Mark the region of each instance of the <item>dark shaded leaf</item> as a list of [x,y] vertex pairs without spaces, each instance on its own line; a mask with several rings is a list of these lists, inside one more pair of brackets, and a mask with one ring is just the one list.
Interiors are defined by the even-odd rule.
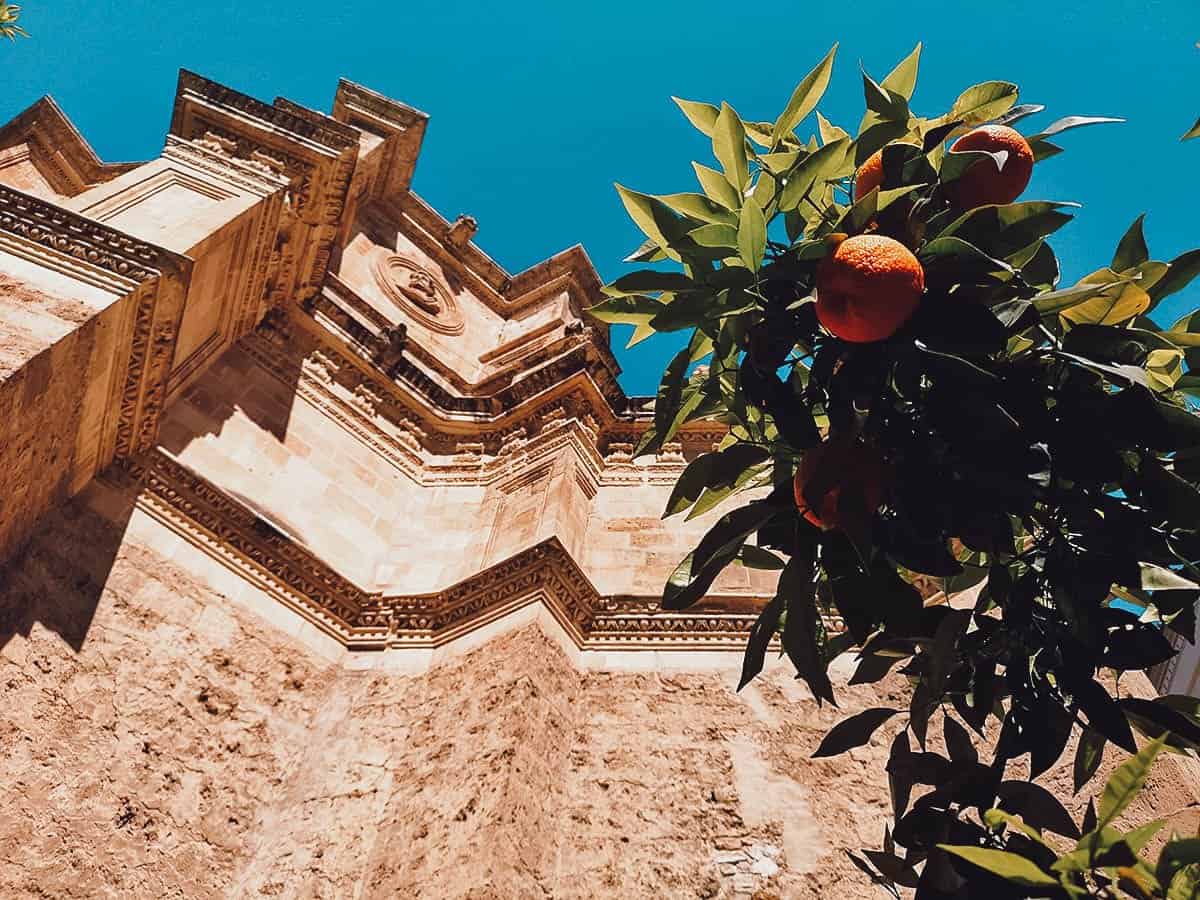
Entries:
[[1026,823],[1042,831],[1048,831],[1070,838],[1079,838],[1080,831],[1063,805],[1049,790],[1035,783],[1027,781],[1009,780],[1001,783],[997,789],[998,806],[1007,812],[1020,815]]
[[848,683],[852,685],[858,684],[875,683],[887,676],[893,666],[899,661],[900,657],[865,653]]
[[892,708],[880,707],[865,710],[838,723],[827,733],[812,756],[816,758],[835,756],[852,748],[862,746],[868,743],[875,731],[900,711]]
[[764,501],[757,501],[722,516],[707,533],[695,550],[684,559],[671,575],[664,590],[661,607],[668,610],[682,610],[701,599],[721,570],[733,560],[748,537],[772,517],[776,509]]
[[818,636],[824,630],[815,602],[815,586],[812,580],[812,562],[794,556],[781,574],[778,589],[779,595],[785,599],[787,614],[782,639],[784,651],[797,670],[798,677],[805,681],[819,704],[824,700],[837,705],[826,669],[827,661],[821,647]]
[[1143,233],[1143,226],[1145,215],[1144,213],[1137,217],[1120,240],[1113,257],[1111,267],[1115,271],[1120,272],[1143,263],[1149,259],[1149,253]]
[[771,640],[776,633],[783,609],[783,602],[777,594],[763,609],[751,630],[744,657],[742,673],[737,689],[739,691],[761,673],[765,660],[765,655]]
[[1089,728],[1083,728],[1077,747],[1073,766],[1074,790],[1076,794],[1092,778],[1102,762],[1104,750],[1107,740],[1098,732]]
[[943,735],[951,760],[955,762],[978,762],[978,755],[970,736],[966,729],[947,714],[943,720]]
[[1089,678],[1084,678],[1072,687],[1074,698],[1079,707],[1087,717],[1089,726],[1113,743],[1132,753],[1137,753],[1137,745],[1123,710],[1109,692],[1099,683]]
[[1181,254],[1170,262],[1168,271],[1164,276],[1147,290],[1155,306],[1168,296],[1184,289],[1200,274],[1200,249],[1195,249]]

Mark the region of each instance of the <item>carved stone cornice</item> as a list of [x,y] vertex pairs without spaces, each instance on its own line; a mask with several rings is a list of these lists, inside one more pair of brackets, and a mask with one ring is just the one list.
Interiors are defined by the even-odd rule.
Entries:
[[[103,476],[110,481],[135,483],[140,489],[137,505],[183,538],[224,562],[348,648],[358,650],[433,647],[447,643],[531,602],[543,602],[580,649],[740,649],[764,599],[746,596],[711,596],[686,614],[659,611],[655,597],[602,597],[558,540],[550,538],[442,591],[408,595],[385,595],[359,588],[263,516],[158,450],[137,459],[125,461]],[[836,632],[841,626],[837,619],[826,619],[826,627]]]
[[104,163],[50,96],[44,96],[0,128],[0,150],[22,144],[29,146],[31,161],[57,194],[72,197],[96,185],[104,183],[136,167],[139,163]]
[[270,105],[195,74],[181,70],[170,134],[238,161],[241,167],[257,167],[281,174],[288,182],[277,250],[270,262],[269,296],[272,303],[301,302],[313,294],[323,281],[345,206],[359,147],[359,133],[350,126],[281,98]]
[[0,185],[0,232],[14,235],[62,256],[99,268],[135,284],[168,274],[180,275],[190,270],[190,262],[185,257],[136,238],[116,229],[10,187]]
[[126,355],[116,363],[117,407],[112,426],[101,435],[100,461],[142,452],[154,446],[183,309],[185,289],[193,265],[189,259],[48,202],[0,184],[0,245],[6,236],[17,241],[6,246],[10,251],[30,257],[48,269],[67,272],[80,280],[99,285],[125,300],[129,312],[120,324],[127,338],[116,343]]
[[[394,380],[388,378],[372,363],[368,333],[338,338],[296,310],[278,310],[240,345],[260,366],[420,484],[459,483],[487,484],[512,472],[515,452],[521,453],[520,464],[559,450],[569,441],[589,468],[589,479],[598,484],[672,484],[692,455],[709,450],[725,435],[724,427],[704,422],[689,423],[680,434],[684,453],[667,448],[656,460],[633,462],[630,452],[650,420],[641,414],[616,413],[585,371],[546,381],[551,387],[511,406],[479,402],[484,410],[465,417],[461,406],[450,412],[429,397],[428,385],[406,379],[404,366],[393,368]],[[480,445],[480,453],[471,450],[460,460],[462,441]]]

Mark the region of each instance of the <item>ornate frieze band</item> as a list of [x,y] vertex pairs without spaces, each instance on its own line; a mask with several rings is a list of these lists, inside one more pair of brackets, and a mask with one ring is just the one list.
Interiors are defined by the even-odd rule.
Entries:
[[[713,598],[689,613],[662,613],[652,598],[601,596],[557,539],[546,540],[443,591],[412,595],[385,595],[362,590],[258,514],[159,450],[135,460],[126,461],[107,477],[131,479],[140,489],[138,504],[190,542],[223,559],[234,569],[266,586],[295,611],[351,649],[377,649],[436,646],[456,638],[525,603],[542,600],[582,649],[660,649],[685,648],[736,649],[742,646],[763,598],[746,597]],[[826,626],[839,631],[839,623],[829,619]]]
[[140,240],[113,228],[7,186],[0,185],[0,230],[138,283],[169,273],[181,273],[189,264],[186,259],[172,252]]

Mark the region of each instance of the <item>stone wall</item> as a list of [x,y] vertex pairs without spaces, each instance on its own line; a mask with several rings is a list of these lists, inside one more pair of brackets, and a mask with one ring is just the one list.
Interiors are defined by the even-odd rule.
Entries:
[[[220,589],[214,568],[133,506],[134,492],[100,483],[63,508],[0,577],[0,763],[8,793],[0,815],[0,895],[8,897],[693,897],[860,897],[868,887],[841,848],[878,845],[887,812],[886,730],[868,747],[831,760],[809,758],[827,727],[865,706],[903,704],[903,683],[846,687],[849,659],[834,668],[842,708],[818,707],[781,662],[739,695],[734,690],[736,655],[716,671],[580,672],[536,624],[510,631],[417,677],[372,668],[369,658],[349,666],[249,610],[244,592]],[[1194,794],[1167,761],[1133,817],[1172,816],[1185,828],[1195,829]],[[1048,775],[1056,790],[1068,790],[1069,770]]]

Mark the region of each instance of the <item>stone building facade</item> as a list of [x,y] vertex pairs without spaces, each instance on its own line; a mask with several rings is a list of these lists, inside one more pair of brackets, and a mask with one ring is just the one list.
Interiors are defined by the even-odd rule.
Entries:
[[[416,109],[343,81],[328,116],[279,98],[269,105],[185,71],[162,155],[144,164],[104,164],[49,97],[0,128],[0,669],[0,897],[852,897],[871,889],[841,848],[879,845],[887,812],[884,730],[870,747],[829,761],[809,758],[826,729],[849,711],[903,701],[903,682],[848,687],[849,659],[835,662],[842,709],[819,708],[781,663],[740,695],[733,691],[746,631],[773,585],[768,573],[730,568],[696,610],[674,615],[656,610],[663,579],[719,513],[663,524],[659,515],[684,462],[721,439],[719,428],[692,424],[654,459],[633,460],[648,401],[623,394],[605,326],[586,316],[600,282],[579,246],[511,276],[474,244],[475,221],[445,219],[409,189],[428,118]],[[1170,815],[1195,830],[1195,778],[1165,765],[1133,816]]]

